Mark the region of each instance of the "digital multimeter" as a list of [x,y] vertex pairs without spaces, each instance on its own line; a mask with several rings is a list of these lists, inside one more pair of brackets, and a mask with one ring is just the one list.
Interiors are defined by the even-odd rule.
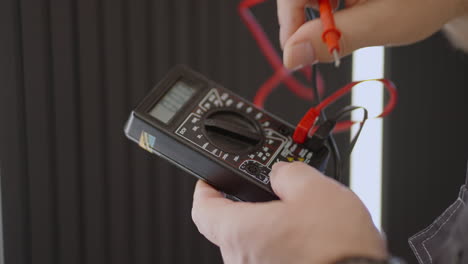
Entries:
[[249,102],[226,89],[184,66],[177,66],[151,91],[143,101],[131,114],[125,128],[125,135],[146,150],[166,159],[184,170],[205,181],[217,189],[242,201],[260,202],[278,199],[270,186],[269,173],[274,163],[280,161],[302,161],[322,171],[324,170],[329,157],[329,149],[325,146],[318,151],[313,152],[304,146],[293,142],[292,137],[294,127],[274,116],[256,107]]

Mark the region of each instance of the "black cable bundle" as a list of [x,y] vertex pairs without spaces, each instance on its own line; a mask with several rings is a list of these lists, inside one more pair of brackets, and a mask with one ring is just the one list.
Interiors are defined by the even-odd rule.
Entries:
[[[343,164],[346,164],[362,131],[364,125],[368,117],[368,111],[364,107],[354,106],[347,106],[340,110],[333,118],[329,119],[324,111],[321,111],[319,121],[318,128],[312,137],[307,140],[305,144],[313,151],[317,151],[327,143],[331,151],[334,161],[334,171],[333,178],[338,181],[343,183],[342,173],[344,169]],[[338,121],[343,118],[350,115],[354,111],[360,109],[364,111],[363,120],[361,121],[359,129],[355,136],[351,141],[349,149],[344,156],[345,160],[342,160],[342,156],[339,150],[334,137],[332,133],[335,126]],[[318,89],[318,80],[317,76],[318,68],[317,64],[312,65],[312,87],[317,99],[317,103],[318,105],[321,101],[320,95]],[[305,12],[307,20],[314,20],[317,16],[312,8],[306,8]]]

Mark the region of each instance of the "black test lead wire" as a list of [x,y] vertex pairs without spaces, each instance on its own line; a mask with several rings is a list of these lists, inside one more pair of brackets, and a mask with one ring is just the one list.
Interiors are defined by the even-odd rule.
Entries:
[[[331,150],[333,156],[334,162],[334,173],[333,175],[334,179],[343,182],[341,169],[342,167],[341,160],[341,156],[334,137],[331,132],[328,137],[327,142]],[[312,67],[312,86],[318,102],[319,103],[321,102],[321,98],[318,89],[318,80],[317,75],[318,67],[315,63]],[[305,8],[306,17],[308,21],[312,20],[316,18],[316,16],[312,8]],[[326,114],[322,110],[319,115],[324,123],[327,119]]]

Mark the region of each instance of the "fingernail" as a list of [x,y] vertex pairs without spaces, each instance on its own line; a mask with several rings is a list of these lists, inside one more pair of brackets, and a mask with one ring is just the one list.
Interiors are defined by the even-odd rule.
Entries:
[[270,173],[269,174],[270,178],[275,176],[276,173],[282,168],[289,165],[291,163],[285,162],[279,162],[275,163],[272,167],[272,169]]
[[317,61],[314,50],[310,42],[306,41],[294,44],[290,47],[286,47],[284,55],[284,63],[287,68],[292,70],[302,66],[315,64]]
[[285,26],[281,26],[280,24],[280,30],[279,28],[280,35],[279,33],[280,37],[280,46],[283,51],[284,49],[284,47],[287,39]]
[[301,65],[303,64],[299,65],[292,69],[289,70],[292,72],[294,72],[299,70],[305,67],[305,65]]

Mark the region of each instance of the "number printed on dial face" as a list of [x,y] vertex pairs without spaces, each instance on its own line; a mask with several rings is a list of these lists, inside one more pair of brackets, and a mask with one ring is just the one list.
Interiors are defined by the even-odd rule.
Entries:
[[[176,131],[177,134],[207,153],[229,165],[240,170],[264,184],[269,184],[268,174],[273,163],[279,160],[289,161],[291,159],[304,161],[312,157],[311,152],[301,148],[295,153],[298,146],[292,142],[291,133],[282,123],[236,96],[213,87],[198,104]],[[258,166],[258,173],[252,173],[254,166]]]

